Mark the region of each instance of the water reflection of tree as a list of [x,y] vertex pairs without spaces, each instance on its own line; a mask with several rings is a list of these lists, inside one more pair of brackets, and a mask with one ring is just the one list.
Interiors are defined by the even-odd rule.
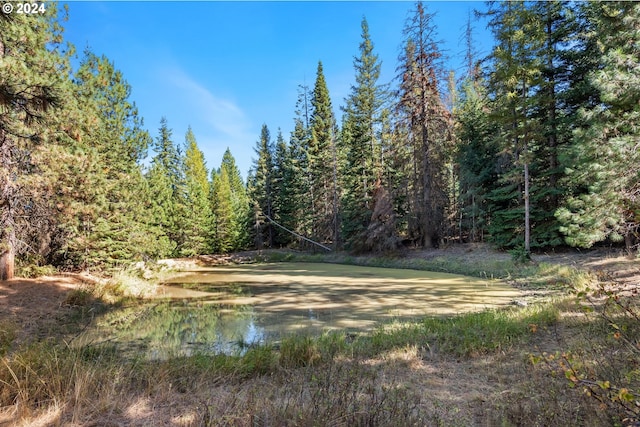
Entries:
[[151,357],[161,357],[176,354],[190,354],[196,352],[232,353],[241,349],[242,345],[258,342],[264,340],[264,330],[255,324],[255,315],[252,306],[219,305],[198,303],[164,302],[154,305],[126,308],[110,314],[101,321],[96,330],[101,340],[109,340],[128,345],[132,345],[147,352]]

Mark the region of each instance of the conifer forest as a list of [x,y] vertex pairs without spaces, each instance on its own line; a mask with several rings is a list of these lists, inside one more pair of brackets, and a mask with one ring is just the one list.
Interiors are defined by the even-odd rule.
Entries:
[[240,171],[230,148],[216,164],[207,166],[195,132],[177,135],[171,129],[171,116],[151,126],[160,130],[153,139],[137,108],[126,77],[108,57],[87,49],[79,53],[64,40],[65,9],[50,2],[46,14],[0,14],[0,280],[12,277],[15,263],[49,264],[63,269],[100,268],[144,260],[281,247],[318,251],[343,250],[355,253],[393,253],[404,247],[434,248],[459,242],[487,242],[527,258],[532,251],[564,247],[588,248],[605,241],[637,252],[640,227],[640,2],[509,1],[477,4],[496,42],[488,58],[475,55],[470,22],[466,34],[465,71],[455,74],[444,68],[443,54],[427,4],[407,4],[408,12],[393,82],[380,81],[380,62],[365,17],[361,23],[361,43],[354,47],[353,83],[346,99],[331,98],[320,59],[312,85],[299,85],[297,104],[290,107],[294,130],[287,136],[264,125],[255,139],[255,159],[250,171]]

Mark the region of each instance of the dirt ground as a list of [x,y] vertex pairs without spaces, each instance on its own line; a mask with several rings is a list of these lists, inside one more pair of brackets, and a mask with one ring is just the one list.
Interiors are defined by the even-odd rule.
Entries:
[[[395,377],[410,387],[425,391],[431,398],[428,402],[439,402],[433,411],[444,411],[443,420],[450,416],[461,421],[481,418],[491,420],[490,415],[478,413],[500,405],[501,399],[521,393],[509,366],[514,363],[513,354],[500,354],[478,358],[464,363],[427,354],[404,353],[386,355],[383,360],[371,361],[382,366],[383,375]],[[73,309],[66,301],[70,291],[93,285],[91,276],[80,274],[65,274],[51,277],[47,276],[34,279],[18,279],[0,282],[0,329],[11,323],[17,328],[17,342],[27,341],[53,335]],[[203,391],[203,396],[190,396],[171,391],[152,396],[132,397],[118,419],[110,420],[109,425],[166,425],[171,426],[196,425],[198,405],[214,390]],[[585,252],[570,251],[535,255],[533,261],[567,264],[605,272],[628,286],[637,286],[640,282],[640,261],[626,257],[619,251],[599,249]],[[510,254],[495,251],[483,245],[462,245],[438,250],[412,250],[407,256],[425,258],[448,256],[479,260],[486,259],[508,259]],[[550,331],[544,335],[540,334],[538,344],[543,347],[561,345],[558,331]],[[235,386],[235,393],[244,393],[248,390],[260,390],[262,379],[253,379],[245,384]],[[12,423],[9,413],[0,408],[0,425],[34,425]],[[37,425],[59,425],[54,421],[50,423],[46,421],[59,419],[55,413],[40,417]],[[62,425],[100,425],[93,422],[89,424],[77,423]],[[266,390],[271,390],[273,385],[263,384]],[[532,405],[536,402],[528,401],[522,405]],[[534,373],[521,372],[525,377]],[[252,254],[243,254],[242,260]],[[221,394],[229,390],[218,390]]]
[[0,281],[0,328],[9,325],[17,326],[17,342],[29,341],[45,337],[51,332],[55,332],[67,316],[73,309],[66,301],[70,291],[84,287],[91,286],[92,282],[89,277],[84,277],[80,274],[70,274],[66,275],[45,276],[34,279],[15,278],[9,281]]

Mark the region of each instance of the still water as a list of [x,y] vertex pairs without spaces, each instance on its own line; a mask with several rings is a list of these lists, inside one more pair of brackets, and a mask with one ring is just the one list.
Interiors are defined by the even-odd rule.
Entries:
[[81,337],[80,343],[112,343],[124,351],[131,351],[149,358],[158,359],[201,352],[231,354],[242,353],[248,346],[277,341],[283,336],[295,333],[306,334],[319,334],[326,330],[369,331],[381,322],[414,320],[430,315],[452,314],[507,305],[520,295],[518,291],[502,283],[457,275],[422,271],[313,263],[275,263],[208,267],[203,267],[179,273],[160,285],[154,298],[146,303],[116,310],[97,319],[91,329]]

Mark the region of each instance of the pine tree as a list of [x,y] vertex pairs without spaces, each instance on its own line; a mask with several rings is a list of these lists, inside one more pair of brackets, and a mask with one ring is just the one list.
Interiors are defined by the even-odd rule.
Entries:
[[[104,141],[97,142],[108,163],[125,170],[135,168],[140,160],[145,157],[151,142],[147,131],[143,129],[144,123],[138,112],[136,105],[130,101],[131,87],[122,74],[106,56],[99,57],[89,50],[86,50],[79,69],[75,75],[74,80],[77,86],[77,97],[87,100],[86,108],[95,108],[101,117],[105,139],[112,139],[110,144]],[[89,107],[88,102],[94,104]],[[114,140],[118,143],[113,144]]]
[[493,116],[502,129],[501,158],[497,165],[501,175],[491,195],[494,214],[491,229],[492,238],[497,244],[507,247],[522,246],[526,252],[532,247],[554,246],[560,244],[559,223],[553,215],[568,194],[568,187],[560,185],[565,171],[574,167],[574,159],[565,153],[572,142],[572,131],[579,122],[576,112],[581,104],[591,103],[592,91],[583,81],[586,70],[594,65],[587,47],[578,37],[582,25],[575,13],[575,8],[566,2],[552,1],[533,3],[515,2],[503,3],[488,13],[493,17],[490,24],[499,43],[494,51],[490,82],[492,95],[495,99]]
[[412,163],[410,155],[410,147],[407,143],[408,137],[402,122],[393,112],[384,108],[381,115],[381,130],[380,134],[381,148],[382,184],[390,192],[395,219],[396,230],[400,236],[408,236],[409,198],[409,180],[413,171],[409,168]]
[[[289,148],[280,130],[277,135],[273,159],[273,165],[274,169],[273,174],[274,208],[274,220],[280,225],[289,229],[295,228],[294,214],[295,206],[291,203],[295,193],[294,186],[292,165]],[[276,246],[286,246],[293,242],[293,235],[278,227],[275,231],[275,242]]]
[[262,127],[261,134],[256,146],[255,151],[258,157],[254,162],[249,183],[249,192],[252,202],[253,208],[254,230],[255,246],[260,249],[265,245],[269,247],[273,247],[275,235],[274,227],[270,220],[273,219],[274,198],[273,175],[274,170],[273,163],[273,149],[269,129],[265,123]]
[[446,136],[443,139],[441,159],[443,166],[443,182],[445,186],[443,233],[441,239],[451,241],[457,240],[461,241],[462,237],[460,231],[460,222],[461,210],[458,203],[460,190],[459,181],[460,168],[456,161],[456,151],[459,143],[455,130],[455,122],[454,118],[456,105],[458,104],[459,94],[456,79],[456,75],[453,70],[449,70],[447,81],[446,95],[444,98],[444,103],[447,113],[444,119],[444,131]]
[[162,231],[162,249],[158,255],[160,257],[172,256],[175,253],[177,245],[175,241],[171,239],[171,231],[174,224],[173,218],[174,210],[174,202],[172,184],[168,173],[160,162],[153,161],[145,176],[147,183],[150,202],[148,209],[151,225],[157,229]]
[[[310,152],[311,135],[310,126],[310,118],[312,111],[311,101],[312,97],[308,87],[299,85],[299,95],[296,105],[294,127],[288,145],[289,149],[290,185],[288,189],[290,196],[288,207],[291,211],[292,222],[289,224],[291,229],[305,236],[312,236],[313,213],[314,199],[310,197],[311,191]],[[304,246],[304,241],[299,243]]]
[[542,135],[531,163],[532,177],[531,192],[532,241],[539,246],[554,246],[562,243],[562,237],[559,230],[560,225],[554,214],[564,201],[568,190],[560,185],[567,169],[573,167],[573,159],[561,155],[572,142],[572,132],[579,121],[577,114],[578,105],[585,101],[584,95],[581,99],[572,99],[576,90],[576,86],[584,86],[584,71],[580,70],[579,63],[590,55],[576,42],[581,26],[572,4],[563,1],[536,2],[530,6],[540,40],[536,43],[538,51],[533,54],[540,59],[540,83],[533,97],[535,107],[532,116],[539,124],[539,130]]
[[189,127],[185,137],[184,177],[186,186],[185,202],[186,206],[184,213],[183,223],[185,227],[185,241],[181,249],[181,256],[193,256],[206,253],[209,249],[208,242],[210,234],[211,216],[211,207],[209,201],[210,187],[209,189],[208,173],[203,153],[199,148],[191,127]]
[[359,56],[354,58],[354,68],[356,72],[356,85],[352,86],[351,93],[346,101],[345,114],[342,135],[342,144],[347,158],[343,173],[344,191],[341,205],[342,211],[342,234],[348,246],[353,247],[362,243],[366,236],[364,235],[372,215],[374,184],[381,176],[381,145],[378,139],[380,119],[379,115],[384,92],[377,82],[379,78],[381,65],[378,56],[374,54],[367,21],[363,18],[361,25],[362,30]]
[[69,67],[60,49],[62,28],[57,24],[58,11],[55,4],[47,4],[46,14],[29,15],[12,13],[0,15],[0,114],[0,218],[0,280],[11,279],[14,274],[15,257],[24,254],[30,246],[18,244],[33,242],[34,236],[42,246],[48,246],[51,235],[42,236],[43,231],[51,228],[52,213],[56,209],[52,199],[53,182],[41,174],[44,164],[55,158],[52,154],[62,148],[56,144],[61,139],[70,140],[57,116],[68,118],[66,101],[70,93],[65,73]]
[[459,94],[455,101],[452,111],[454,118],[454,132],[456,139],[455,161],[458,168],[458,227],[460,241],[483,241],[490,216],[486,197],[492,182],[496,180],[494,160],[497,156],[497,148],[493,136],[497,133],[498,129],[489,118],[489,100],[486,88],[486,83],[482,77],[473,38],[473,28],[470,14],[465,29],[465,75],[460,83]]
[[310,179],[310,194],[312,205],[313,220],[312,225],[312,234],[315,239],[321,242],[332,242],[334,246],[338,244],[338,204],[339,198],[337,180],[337,171],[336,124],[329,93],[323,71],[322,62],[318,63],[316,82],[314,86],[311,102],[313,109],[310,119],[311,137],[308,152],[308,172]]
[[539,123],[533,116],[534,102],[533,95],[541,80],[541,68],[540,59],[536,54],[539,50],[541,43],[540,28],[523,2],[500,3],[496,9],[491,11],[493,18],[490,25],[498,43],[492,54],[493,62],[490,77],[490,87],[494,99],[493,116],[494,120],[501,125],[500,141],[499,186],[492,191],[490,198],[496,206],[490,231],[493,241],[504,247],[521,246],[525,257],[529,257],[531,246],[531,164],[536,149],[540,144],[538,138],[540,134]]
[[624,239],[629,251],[637,243],[640,221],[640,151],[637,146],[640,138],[637,126],[640,116],[640,69],[636,46],[640,43],[640,5],[632,2],[609,2],[605,3],[590,3],[584,7],[590,20],[591,30],[588,36],[598,48],[600,66],[589,74],[589,81],[599,93],[599,102],[593,106],[587,105],[578,112],[584,125],[575,132],[575,143],[571,152],[576,160],[576,166],[571,169],[568,181],[575,189],[575,194],[567,202],[567,206],[558,211],[557,216],[564,225],[562,229],[569,244],[582,247],[589,247],[595,243],[609,238],[614,241]]
[[488,114],[489,100],[486,90],[482,81],[477,77],[471,75],[463,81],[461,88],[461,97],[455,110],[456,134],[459,141],[456,156],[456,161],[459,166],[459,175],[460,191],[459,195],[462,212],[461,223],[461,235],[467,236],[468,240],[476,242],[484,240],[484,235],[490,222],[491,213],[487,196],[497,178],[495,160],[498,156],[498,149],[497,142],[494,137],[498,132],[498,127]]
[[96,120],[85,128],[86,139],[83,148],[95,160],[86,164],[87,168],[82,173],[90,178],[77,190],[85,193],[85,206],[81,216],[72,217],[75,223],[68,224],[62,219],[63,225],[68,230],[78,230],[68,232],[68,242],[62,249],[68,252],[74,263],[80,263],[85,266],[124,263],[149,257],[157,253],[158,245],[148,236],[158,236],[163,233],[150,225],[144,208],[148,201],[142,198],[148,195],[139,162],[145,156],[150,140],[135,105],[129,101],[131,88],[122,75],[106,57],[99,57],[86,50],[83,61],[74,77],[75,95],[84,113]]
[[213,249],[219,253],[227,253],[233,250],[235,244],[234,239],[234,215],[230,180],[227,168],[221,166],[220,172],[213,175],[212,184],[213,189],[212,204],[214,223],[214,236],[215,236]]
[[183,226],[185,214],[185,188],[183,175],[182,158],[172,139],[172,131],[168,126],[167,120],[163,117],[160,124],[159,134],[154,145],[155,155],[152,160],[150,169],[147,173],[147,177],[151,199],[153,225],[165,231],[170,247],[174,248],[172,254],[178,255],[186,239]]
[[169,128],[167,119],[162,116],[160,123],[159,134],[153,147],[155,152],[154,161],[158,163],[164,167],[172,184],[172,188],[176,193],[183,180],[182,167],[181,163],[182,161],[180,153],[176,145],[173,140],[173,131]]
[[231,250],[238,250],[245,249],[251,244],[250,233],[251,223],[250,204],[244,182],[231,151],[227,148],[223,156],[220,170],[226,169],[230,184],[232,213],[231,232],[233,245]]

